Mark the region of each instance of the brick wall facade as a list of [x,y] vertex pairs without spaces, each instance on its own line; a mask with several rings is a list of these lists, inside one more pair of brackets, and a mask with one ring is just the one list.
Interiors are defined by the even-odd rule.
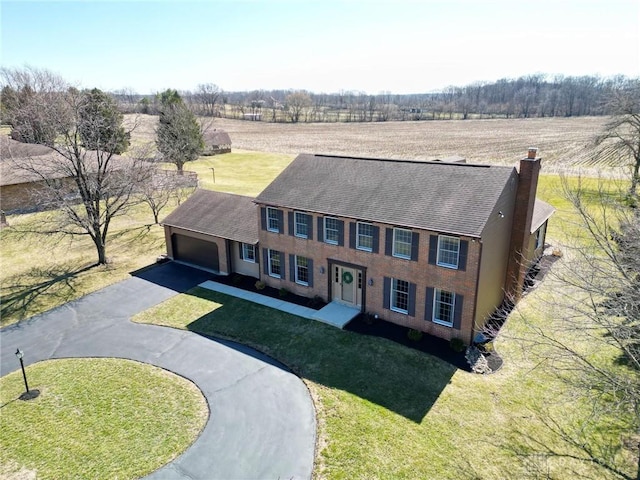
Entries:
[[[435,232],[413,229],[412,233],[418,236],[416,261],[385,255],[385,240],[387,229],[394,226],[368,221],[379,230],[379,243],[378,254],[351,248],[349,223],[357,220],[343,217],[332,217],[344,222],[344,234],[343,245],[331,245],[318,238],[318,220],[322,215],[307,213],[312,216],[312,239],[299,238],[290,234],[288,217],[291,210],[280,208],[282,222],[279,234],[260,228],[259,243],[261,255],[261,280],[274,288],[284,288],[296,294],[311,297],[318,295],[326,301],[331,301],[334,294],[332,265],[346,265],[362,271],[363,300],[362,310],[394,323],[412,328],[446,339],[457,337],[468,343],[472,340],[474,328],[474,307],[476,300],[476,287],[481,249],[479,239],[464,237],[459,239],[468,243],[465,270],[459,270],[429,264],[430,243]],[[442,289],[463,297],[459,328],[440,325],[431,321],[431,307],[426,313],[427,287]],[[384,277],[408,281],[415,284],[415,309],[412,315],[397,312],[385,307]],[[290,274],[290,254],[299,255],[313,260],[313,286],[298,285]],[[264,270],[268,268],[268,260],[263,253],[266,248],[283,252],[284,266],[284,279],[272,277]]]

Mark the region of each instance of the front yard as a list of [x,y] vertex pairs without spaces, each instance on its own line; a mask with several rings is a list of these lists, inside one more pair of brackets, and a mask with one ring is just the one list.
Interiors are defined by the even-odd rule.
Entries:
[[[482,479],[513,478],[547,478],[538,476],[548,471],[556,478],[574,478],[577,472],[592,478],[603,478],[603,471],[567,458],[542,458],[525,456],[529,434],[564,453],[567,449],[536,415],[541,412],[561,411],[567,404],[558,403],[560,385],[551,372],[536,369],[515,338],[522,333],[524,328],[517,315],[507,324],[504,340],[496,342],[506,366],[490,376],[478,376],[460,370],[430,355],[410,349],[387,340],[344,331],[197,287],[136,316],[134,321],[191,330],[203,335],[229,338],[254,347],[285,363],[305,381],[314,399],[318,417],[318,440],[315,477],[336,479],[369,478]],[[520,313],[534,313],[539,306],[536,291],[523,301]],[[575,400],[571,405],[573,415],[584,414],[586,406]],[[599,432],[604,438],[615,433]]]

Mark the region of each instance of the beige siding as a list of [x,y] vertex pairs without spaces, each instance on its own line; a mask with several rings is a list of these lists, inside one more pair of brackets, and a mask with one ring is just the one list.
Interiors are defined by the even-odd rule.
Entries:
[[[259,278],[260,272],[260,267],[259,263],[254,263],[243,260],[241,256],[241,243],[237,242],[230,242],[232,255],[231,257],[232,261],[232,266],[231,270],[237,273],[257,278]],[[255,247],[256,251],[260,248],[257,244]],[[259,256],[258,260],[262,260]]]
[[475,327],[476,331],[480,330],[487,319],[503,301],[511,235],[511,226],[513,221],[515,196],[517,188],[517,175],[515,172],[499,198],[482,234],[482,258],[478,283],[478,298],[475,316]]

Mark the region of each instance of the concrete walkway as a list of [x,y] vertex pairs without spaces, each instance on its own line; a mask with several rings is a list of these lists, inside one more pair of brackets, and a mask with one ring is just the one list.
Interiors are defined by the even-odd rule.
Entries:
[[300,379],[272,359],[244,346],[231,342],[211,340],[191,332],[150,325],[133,324],[128,319],[135,314],[205,281],[209,277],[207,273],[172,263],[148,269],[139,275],[27,320],[0,330],[0,375],[5,375],[20,368],[14,354],[18,347],[24,351],[25,366],[40,361],[55,358],[82,357],[111,357],[131,359],[155,365],[188,378],[200,388],[207,400],[210,410],[209,420],[200,436],[181,456],[148,477],[154,479],[245,479],[310,478],[313,470],[315,443],[315,411],[307,388]]
[[321,309],[317,310],[295,304],[235,287],[209,280],[199,284],[200,287],[243,299],[252,302],[308,319],[322,322],[337,327],[341,329],[354,318],[360,314],[360,310],[356,308],[351,308],[335,302],[330,303]]

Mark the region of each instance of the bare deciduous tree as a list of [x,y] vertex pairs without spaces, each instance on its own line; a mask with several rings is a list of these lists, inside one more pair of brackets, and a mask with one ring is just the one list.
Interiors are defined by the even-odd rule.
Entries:
[[597,158],[607,162],[625,166],[631,168],[631,182],[629,190],[630,196],[637,200],[638,196],[638,185],[640,181],[640,80],[636,80],[617,90],[613,91],[609,103],[609,107],[612,112],[612,117],[606,124],[602,132],[596,139],[596,144],[600,147],[597,151]]
[[[114,108],[96,109],[88,108],[95,100],[95,92],[82,92],[66,86],[54,96],[41,98],[40,109],[63,110],[68,114],[61,118],[47,117],[47,127],[59,133],[51,148],[55,155],[47,155],[45,159],[37,157],[23,157],[14,161],[14,167],[24,172],[40,184],[37,193],[39,202],[54,207],[43,218],[39,232],[89,236],[96,247],[98,265],[107,263],[107,237],[112,220],[117,216],[124,214],[133,202],[133,197],[139,184],[147,180],[148,168],[141,159],[120,157],[114,152],[121,143],[122,132],[117,118],[113,116]],[[84,139],[101,139],[93,143],[95,150],[86,149]],[[54,102],[58,105],[49,105],[48,101]]]
[[216,106],[220,99],[222,92],[218,86],[212,83],[206,83],[204,84],[199,84],[196,91],[195,96],[196,101],[199,103],[201,113],[206,116],[216,116]]
[[[522,341],[526,351],[537,363],[537,367],[554,372],[562,387],[563,394],[556,397],[582,404],[589,412],[588,416],[567,421],[567,414],[551,415],[550,403],[544,405],[536,415],[560,443],[562,447],[537,444],[534,438],[525,434],[524,451],[529,455],[541,454],[547,457],[563,457],[597,466],[607,475],[625,479],[640,478],[640,213],[624,203],[622,189],[613,190],[610,183],[595,187],[579,182],[576,186],[564,180],[565,194],[573,206],[579,220],[577,225],[565,224],[566,237],[571,239],[563,248],[563,259],[552,271],[548,279],[554,288],[545,290],[546,322],[524,320],[527,329]],[[635,456],[637,464],[636,474],[629,471],[629,455]]]
[[288,95],[285,100],[285,104],[287,111],[289,117],[292,123],[297,123],[300,119],[301,116],[307,108],[311,106],[312,102],[309,94],[303,91],[298,91],[300,92],[295,92]]

